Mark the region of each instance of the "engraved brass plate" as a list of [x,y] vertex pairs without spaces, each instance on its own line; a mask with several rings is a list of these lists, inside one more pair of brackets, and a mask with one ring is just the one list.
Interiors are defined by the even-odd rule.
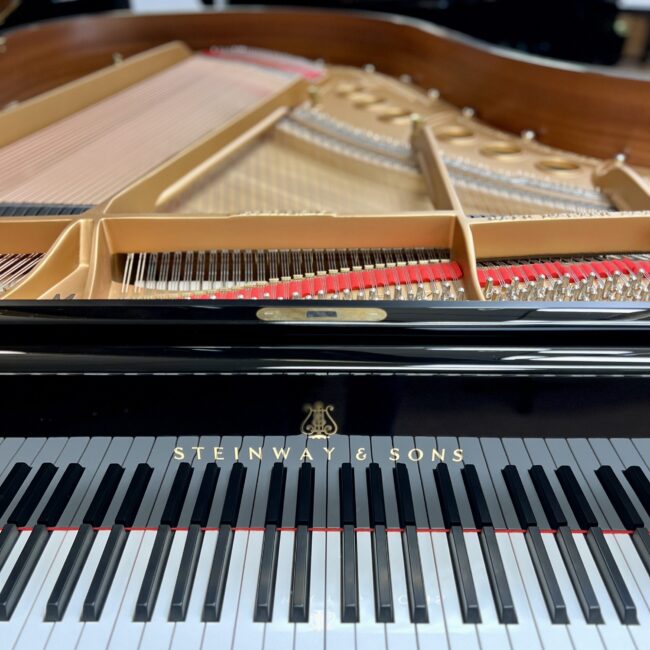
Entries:
[[321,307],[262,307],[257,312],[257,318],[263,321],[272,322],[381,322],[387,318],[387,313],[384,309],[372,308]]

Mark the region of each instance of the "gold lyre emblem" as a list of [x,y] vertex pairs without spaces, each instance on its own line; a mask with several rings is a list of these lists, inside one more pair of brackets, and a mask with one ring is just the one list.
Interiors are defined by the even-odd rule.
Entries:
[[332,415],[332,411],[334,410],[334,406],[330,405],[325,406],[323,402],[318,401],[313,404],[307,404],[302,408],[307,414],[301,425],[301,433],[312,439],[326,439],[336,434],[338,430],[338,426]]

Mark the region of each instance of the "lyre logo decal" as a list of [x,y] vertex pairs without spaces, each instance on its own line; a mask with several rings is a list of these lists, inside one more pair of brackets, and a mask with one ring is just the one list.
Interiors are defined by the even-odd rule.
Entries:
[[313,404],[307,404],[302,408],[307,414],[301,425],[300,429],[301,433],[312,439],[326,439],[334,435],[338,432],[338,426],[332,415],[332,411],[334,411],[334,406],[330,405],[325,406],[323,402],[318,401]]

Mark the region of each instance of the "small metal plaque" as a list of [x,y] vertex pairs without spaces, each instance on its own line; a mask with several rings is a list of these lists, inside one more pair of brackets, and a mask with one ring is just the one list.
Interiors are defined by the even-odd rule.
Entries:
[[387,318],[386,310],[375,308],[333,307],[263,307],[258,310],[256,315],[259,320],[270,322],[381,322]]

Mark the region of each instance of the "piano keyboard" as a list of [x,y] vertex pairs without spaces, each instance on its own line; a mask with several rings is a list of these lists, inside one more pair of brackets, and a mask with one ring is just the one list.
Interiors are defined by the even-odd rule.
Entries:
[[543,259],[479,261],[477,265],[478,279],[486,300],[581,301],[650,301],[650,257],[646,254],[623,254],[619,255],[603,255],[565,259]]
[[156,298],[179,294],[185,297],[211,299],[304,299],[319,298],[373,300],[464,300],[463,272],[458,263],[450,261],[450,250],[419,249],[378,249],[342,250],[326,249],[304,250],[233,250],[161,253],[128,253],[118,265],[123,265],[121,297]]
[[646,439],[489,438],[352,436],[325,441],[298,437],[187,437],[5,438],[0,444],[0,632],[4,648],[285,648],[294,645],[414,649],[421,647],[482,648],[647,647],[650,617],[650,446]]

